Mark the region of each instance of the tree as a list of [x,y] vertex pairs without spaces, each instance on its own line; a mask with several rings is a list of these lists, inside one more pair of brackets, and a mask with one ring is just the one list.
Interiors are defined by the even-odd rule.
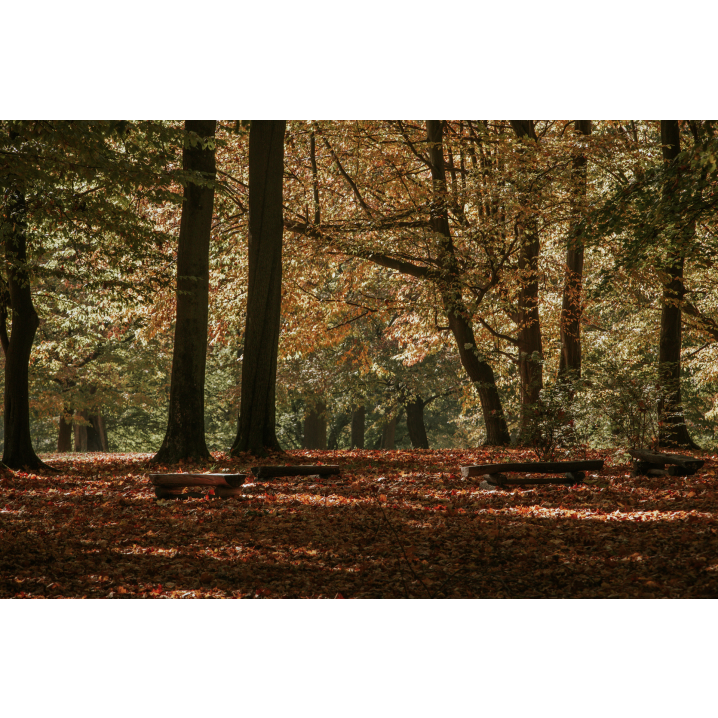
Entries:
[[470,319],[470,314],[462,298],[461,280],[448,221],[446,202],[446,183],[443,144],[443,133],[444,121],[435,121],[426,122],[433,191],[433,199],[431,211],[431,224],[436,234],[440,236],[439,258],[442,274],[440,289],[442,303],[464,367],[480,396],[486,429],[486,445],[504,445],[509,443],[510,439],[492,367],[480,356]]
[[[380,153],[378,158],[356,162],[362,176],[350,174],[338,152],[322,130],[321,137],[335,170],[328,173],[334,186],[324,194],[343,198],[334,205],[330,219],[323,210],[320,228],[310,221],[306,209],[295,209],[296,218],[287,218],[285,225],[289,230],[316,238],[323,251],[339,251],[400,273],[420,287],[426,299],[438,294],[439,306],[446,317],[462,364],[481,400],[487,445],[506,445],[510,439],[493,370],[480,350],[474,334],[472,316],[478,304],[498,279],[498,269],[506,259],[501,250],[488,258],[488,281],[479,281],[472,287],[471,309],[464,296],[467,281],[465,264],[469,256],[465,245],[459,253],[453,239],[449,218],[444,149],[444,121],[427,121],[425,125],[411,126],[412,137],[403,122],[389,123],[388,128],[358,127],[357,141]],[[464,239],[474,242],[477,234],[461,209],[462,203],[452,199],[452,214],[460,216]],[[430,301],[429,310],[436,324],[436,302]],[[377,142],[377,135],[391,134],[392,141]],[[344,182],[348,193],[335,185]],[[458,175],[451,159],[452,176]]]
[[[154,281],[136,282],[138,269],[153,256],[154,243],[164,235],[148,219],[148,207],[175,199],[167,166],[167,148],[173,144],[174,130],[164,123],[115,121],[1,121],[0,142],[0,181],[2,208],[2,245],[6,257],[4,278],[0,283],[0,334],[6,342],[5,387],[9,399],[6,403],[5,452],[12,464],[38,466],[24,417],[28,412],[29,392],[23,386],[41,313],[43,326],[68,294],[79,288],[86,295],[101,286],[105,294],[142,294],[153,289]],[[12,314],[12,334],[7,334],[6,319]],[[38,355],[32,367],[42,366]]]
[[247,451],[256,454],[263,454],[268,450],[279,450],[275,427],[276,376],[280,324],[282,269],[284,138],[286,127],[286,120],[274,121],[252,121],[250,127],[249,152],[249,237],[248,241],[249,271],[247,309],[242,366],[242,388],[238,432],[231,450],[232,455]]
[[406,411],[408,432],[413,448],[418,449],[429,449],[429,444],[424,421],[424,408],[428,402],[423,400],[420,396],[416,395],[409,400],[405,402],[404,406]]
[[[561,346],[561,353],[559,365],[559,373],[577,378],[581,377],[581,338],[582,292],[584,257],[584,248],[582,239],[576,234],[580,219],[585,215],[587,194],[587,158],[584,152],[577,151],[572,163],[573,187],[572,205],[573,215],[569,229],[566,253],[566,274],[563,292],[560,330]],[[575,120],[576,133],[588,138],[592,131],[592,124],[590,120]]]
[[351,422],[351,436],[350,449],[364,449],[365,437],[365,405],[355,405],[352,407]]
[[[519,189],[520,210],[516,225],[516,232],[519,238],[519,258],[518,262],[519,278],[518,304],[516,313],[518,361],[521,386],[522,414],[522,432],[526,432],[533,411],[540,399],[540,392],[543,387],[543,353],[541,327],[539,312],[539,296],[538,263],[540,248],[540,241],[538,225],[536,188],[530,185]],[[530,151],[529,147],[538,141],[533,120],[512,120],[511,125],[522,146],[519,156],[526,156]]]
[[205,460],[210,458],[204,435],[204,396],[208,317],[209,263],[209,250],[214,201],[216,121],[188,121],[184,122],[187,138],[183,153],[183,170],[187,173],[194,173],[185,186],[177,255],[177,278],[176,291],[177,303],[168,423],[166,434],[161,448],[153,458],[154,462],[175,463],[181,460]]
[[[664,394],[659,411],[661,419],[659,437],[660,445],[675,446],[695,449],[699,448],[691,438],[688,432],[683,413],[680,382],[681,366],[682,331],[681,303],[685,295],[683,279],[686,249],[686,244],[693,241],[693,226],[689,225],[687,234],[685,227],[677,231],[671,238],[668,259],[663,269],[664,273],[659,349],[658,370],[660,381]],[[673,163],[680,152],[680,127],[677,120],[661,120],[661,142],[663,150],[663,158],[666,163]],[[669,184],[664,191],[670,194],[672,190]]]
[[[5,357],[4,424],[5,428],[3,462],[6,466],[16,469],[24,468],[31,469],[48,468],[34,452],[30,431],[29,390],[29,360],[39,319],[33,304],[28,267],[27,240],[27,213],[25,191],[21,180],[16,177],[6,190],[4,215],[2,219],[2,241],[7,269],[7,297],[3,304],[0,319],[0,340]],[[8,336],[6,325],[6,308],[9,304],[12,318],[11,331]]]
[[325,402],[320,399],[310,403],[309,407],[304,419],[304,431],[303,448],[309,449],[324,450],[327,448],[327,420],[326,415],[327,407]]

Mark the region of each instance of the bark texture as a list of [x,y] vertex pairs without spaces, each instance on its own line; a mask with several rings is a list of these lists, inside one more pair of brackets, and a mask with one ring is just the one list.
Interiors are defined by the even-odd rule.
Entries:
[[[681,397],[680,376],[681,368],[682,328],[681,303],[685,294],[683,279],[684,265],[684,248],[680,246],[680,234],[670,253],[668,261],[663,269],[666,276],[663,289],[661,323],[659,345],[659,381],[665,393],[659,407],[660,420],[659,435],[659,445],[671,447],[699,448],[690,436],[685,422]],[[680,128],[677,120],[661,120],[661,140],[663,147],[663,157],[666,164],[674,161],[680,151]],[[672,192],[671,188],[666,188],[665,192]]]
[[[538,261],[540,250],[540,242],[537,219],[534,204],[536,200],[535,193],[529,189],[522,189],[521,194],[522,208],[516,228],[519,239],[519,272],[518,327],[517,346],[519,357],[519,371],[521,384],[522,416],[522,431],[526,430],[532,415],[532,408],[540,401],[540,392],[543,387],[543,354],[539,307]],[[533,120],[514,120],[510,123],[517,137],[525,142],[537,140]]]
[[[31,469],[48,468],[39,458],[33,449],[30,431],[29,388],[29,361],[36,331],[39,325],[39,320],[32,301],[30,278],[27,267],[26,202],[22,186],[17,182],[6,194],[4,215],[2,219],[2,237],[7,273],[7,285],[0,318],[0,339],[5,356],[4,427],[4,442],[3,463],[11,469]],[[11,332],[8,336],[6,323],[8,304],[11,312]]]
[[395,435],[396,431],[397,417],[395,416],[383,426],[381,444],[381,448],[387,450],[391,450],[395,449]]
[[108,452],[108,441],[104,418],[100,411],[89,416],[90,426],[86,427],[87,431],[87,452]]
[[421,397],[417,396],[404,404],[406,410],[407,422],[407,427],[411,443],[413,449],[429,449],[429,444],[424,421],[424,413],[425,403]]
[[355,406],[352,412],[351,435],[351,449],[364,449],[365,443],[365,405]]
[[485,445],[506,445],[511,441],[493,371],[489,364],[479,356],[469,313],[462,296],[459,270],[449,225],[446,204],[446,187],[443,145],[443,132],[444,122],[426,120],[433,187],[433,198],[431,210],[431,224],[441,243],[439,254],[443,276],[439,287],[443,306],[460,355],[462,364],[479,395],[486,429]]
[[281,302],[283,213],[282,204],[285,120],[273,121],[252,121],[250,127],[249,154],[249,275],[247,312],[242,370],[242,385],[238,433],[231,450],[232,455],[247,451],[261,455],[267,451],[280,449],[276,436],[275,417],[276,374]]
[[86,416],[84,412],[78,412],[75,417],[74,430],[74,448],[75,452],[84,453],[88,451],[87,432],[87,427],[85,423],[86,419]]
[[210,458],[205,439],[204,426],[204,394],[208,317],[209,251],[214,196],[215,162],[214,140],[217,121],[186,121],[185,126],[188,136],[183,154],[183,169],[201,173],[203,183],[190,182],[185,186],[178,247],[176,295],[177,303],[168,426],[162,446],[154,458],[154,462],[175,463],[181,460],[206,460]]
[[73,413],[72,408],[66,406],[61,414],[59,419],[57,453],[66,453],[72,451],[73,427]]
[[[559,364],[559,375],[580,378],[582,358],[581,344],[582,288],[584,257],[583,241],[577,236],[577,228],[586,211],[587,191],[587,157],[579,151],[574,157],[572,167],[573,194],[572,199],[572,218],[569,232],[566,255],[566,274],[563,293],[560,329],[561,353]],[[588,137],[592,131],[592,122],[588,120],[575,120],[576,133]]]
[[320,401],[315,403],[310,410],[305,416],[304,423],[304,433],[303,448],[307,449],[326,450],[327,446],[327,435],[326,404]]

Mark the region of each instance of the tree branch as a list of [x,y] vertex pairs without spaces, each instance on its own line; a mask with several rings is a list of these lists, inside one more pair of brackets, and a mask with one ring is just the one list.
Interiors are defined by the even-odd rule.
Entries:
[[493,329],[484,319],[478,317],[478,321],[495,337],[509,342],[514,345],[518,345],[518,340],[514,338],[507,335],[502,334]]
[[320,129],[315,126],[315,132],[321,135],[323,141],[326,147],[329,151],[336,165],[342,175],[353,191],[355,197],[370,219],[373,219],[373,214],[372,212],[364,200],[357,186],[353,180],[344,169],[342,164],[327,138],[322,134]]

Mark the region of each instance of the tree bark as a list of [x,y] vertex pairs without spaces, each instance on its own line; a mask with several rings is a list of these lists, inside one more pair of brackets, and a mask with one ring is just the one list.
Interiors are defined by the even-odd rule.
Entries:
[[303,448],[307,449],[322,450],[326,450],[327,446],[327,437],[326,404],[320,401],[312,405],[311,410],[305,415],[304,426],[304,435]]
[[365,443],[365,405],[354,406],[352,413],[351,436],[351,449],[364,449]]
[[248,253],[249,271],[247,311],[242,372],[242,384],[238,433],[230,452],[233,456],[246,451],[262,455],[268,450],[280,450],[275,425],[276,371],[280,323],[282,266],[284,140],[286,120],[272,121],[252,121],[250,127],[249,154],[249,242]]
[[[699,448],[690,436],[685,422],[681,397],[680,376],[681,368],[682,328],[681,303],[685,292],[683,281],[684,263],[684,247],[674,246],[671,250],[664,271],[667,276],[663,289],[661,322],[659,344],[659,364],[658,368],[659,380],[665,396],[660,402],[659,445],[672,447]],[[663,158],[666,164],[674,161],[680,151],[680,128],[677,120],[661,120],[661,140],[663,147]],[[664,192],[671,192],[673,189],[666,188]]]
[[439,256],[444,274],[444,278],[439,287],[443,306],[448,318],[449,325],[456,342],[462,364],[479,395],[486,431],[485,445],[505,445],[511,442],[492,368],[479,355],[468,310],[463,300],[459,272],[449,225],[446,204],[446,187],[443,148],[443,133],[444,121],[427,121],[427,138],[429,145],[433,193],[431,212],[431,225],[441,241]]
[[407,428],[413,449],[429,449],[429,444],[424,421],[424,410],[425,404],[421,397],[417,396],[404,404],[406,410],[407,420]]
[[382,435],[381,448],[387,450],[391,450],[395,449],[395,436],[397,420],[397,416],[395,416],[383,426]]
[[[6,193],[5,214],[2,220],[2,234],[7,272],[7,290],[0,317],[0,340],[5,356],[4,429],[4,442],[3,463],[11,469],[30,469],[49,468],[39,458],[33,449],[30,430],[29,389],[29,362],[36,331],[39,325],[39,319],[33,304],[29,274],[27,266],[26,213],[26,202],[22,186],[16,185]],[[11,332],[8,338],[6,322],[7,307],[6,301],[11,311]]]
[[[561,353],[559,364],[559,376],[580,379],[582,358],[581,345],[582,287],[584,259],[584,249],[583,242],[577,235],[577,228],[586,211],[587,187],[587,157],[580,152],[573,158],[572,173],[572,216],[569,230],[566,257],[566,274],[563,293],[560,329]],[[592,131],[592,122],[588,120],[575,120],[576,132],[584,136],[589,136]]]
[[208,320],[209,252],[216,171],[214,141],[217,121],[188,121],[184,122],[187,135],[183,158],[183,170],[202,174],[202,182],[191,181],[185,186],[177,256],[177,277],[176,292],[177,302],[168,426],[162,446],[153,459],[154,462],[175,463],[181,460],[203,461],[210,458],[204,435],[204,392]]
[[[522,433],[526,431],[531,420],[533,409],[540,401],[540,392],[543,387],[543,360],[542,339],[539,312],[538,260],[540,251],[540,242],[537,219],[532,210],[535,199],[532,192],[523,190],[521,200],[522,210],[516,227],[520,240],[519,262],[518,339],[517,344],[521,385],[522,415]],[[515,120],[510,122],[517,137],[521,140],[537,140],[533,120]]]
[[88,452],[108,452],[108,443],[104,420],[100,411],[89,416],[90,425],[87,429],[87,448]]
[[[88,420],[87,413],[86,411],[76,412],[74,427],[74,436],[75,452],[87,453],[88,447],[87,425],[83,422]],[[79,418],[82,421],[78,421]]]
[[59,423],[57,453],[66,453],[72,451],[73,427],[73,412],[72,407],[65,406],[60,416]]

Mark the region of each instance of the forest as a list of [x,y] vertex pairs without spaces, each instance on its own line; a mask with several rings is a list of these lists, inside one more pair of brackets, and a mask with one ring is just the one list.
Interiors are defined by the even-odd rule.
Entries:
[[[3,468],[0,483],[0,596],[440,598],[591,597],[717,597],[718,593],[716,468],[718,459],[718,120],[12,121],[0,120],[0,243],[0,337],[4,360]],[[492,485],[461,470],[467,465],[601,460],[602,465],[578,483]],[[215,500],[222,491],[174,496],[153,492],[150,473],[251,473],[230,500]],[[629,451],[668,453],[697,461],[691,471],[642,470]],[[283,476],[262,483],[258,466],[336,466],[338,473]]]

